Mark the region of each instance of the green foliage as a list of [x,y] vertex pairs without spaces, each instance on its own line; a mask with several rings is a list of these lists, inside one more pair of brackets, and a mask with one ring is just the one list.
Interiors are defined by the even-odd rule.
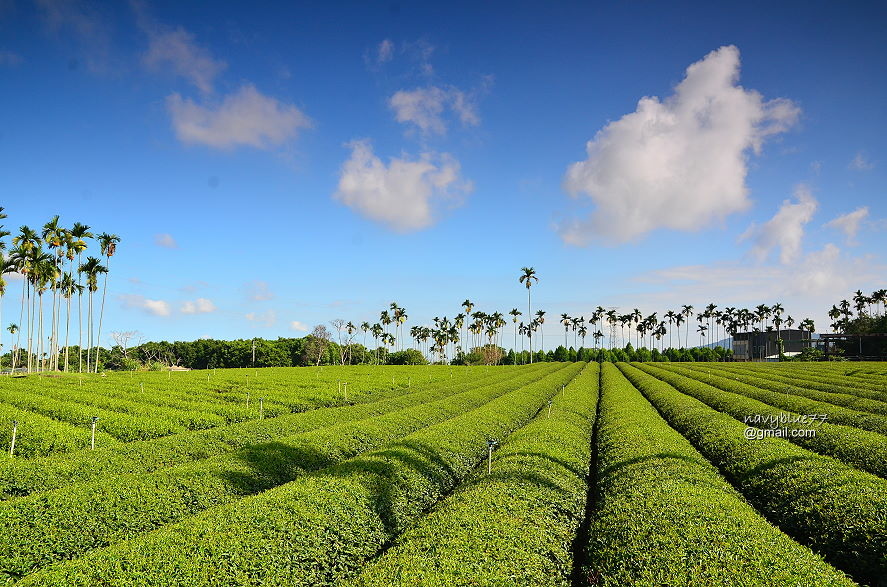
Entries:
[[887,481],[848,466],[835,459],[817,454],[778,438],[750,439],[745,438],[746,425],[709,407],[695,398],[682,394],[668,384],[630,365],[620,365],[620,369],[646,396],[674,429],[681,433],[736,486],[755,507],[786,533],[824,556],[827,560],[859,581],[877,584],[887,573]]
[[[728,414],[741,421],[749,418],[748,425],[763,428],[784,428],[796,430],[815,429],[815,436],[787,438],[792,442],[813,451],[833,457],[868,472],[887,478],[887,437],[881,434],[820,421],[790,422],[791,417],[801,417],[798,413],[775,408],[767,404],[747,396],[756,389],[736,380],[706,373],[675,368],[673,373],[649,366],[637,365],[643,370],[667,382],[680,391],[698,399],[715,409]],[[775,423],[755,421],[754,416],[776,418]]]
[[140,536],[118,546],[99,550],[67,563],[56,565],[24,577],[20,585],[92,584],[99,582],[127,585],[163,583],[174,577],[193,586],[244,583],[328,586],[358,570],[367,559],[410,524],[469,473],[485,455],[487,437],[503,438],[530,419],[559,386],[573,378],[582,365],[568,365],[548,374],[540,380],[503,395],[478,408],[419,431],[385,447],[229,505],[213,508],[186,521]]
[[453,494],[399,538],[396,544],[347,585],[351,587],[403,585],[497,585],[506,577],[521,577],[521,583],[542,586],[569,586],[573,559],[570,544],[583,516],[586,498],[592,424],[597,400],[598,366],[591,364],[554,398],[550,417],[545,409],[531,422],[513,434],[493,453],[492,474],[488,474],[485,461]]
[[424,356],[420,351],[413,349],[406,349],[406,350],[394,352],[388,355],[388,364],[395,365],[424,365],[428,363]]
[[[349,390],[351,401],[359,400],[360,404],[284,415],[258,420],[258,407],[253,400],[252,407],[232,406],[225,407],[244,416],[245,422],[150,440],[120,444],[102,433],[97,434],[97,449],[55,455],[47,458],[24,461],[20,459],[0,460],[0,496],[22,496],[65,486],[70,483],[88,481],[123,471],[131,473],[147,473],[167,467],[218,455],[270,440],[308,431],[342,421],[371,417],[465,391],[475,386],[496,382],[507,383],[511,378],[526,375],[524,370],[502,374],[490,373],[479,376],[461,373],[459,378],[435,376],[434,381],[418,382],[408,390],[407,368],[372,368],[373,379],[362,381],[361,388]],[[316,401],[321,405],[344,401],[337,389],[338,370],[328,369],[326,376],[303,381],[303,398],[309,393],[317,393],[317,386],[333,390],[336,394],[323,396]],[[293,386],[292,375],[284,373],[281,380],[264,371],[265,395],[271,394],[274,382]],[[83,429],[81,434],[71,436],[79,442],[74,448],[89,446],[89,430]],[[34,434],[24,434],[29,429],[20,425],[19,442],[34,439]],[[392,374],[400,375],[404,383],[391,389]],[[273,414],[266,402],[266,415]],[[179,373],[176,377],[185,377],[191,374]],[[379,398],[383,389],[388,391]]]
[[[719,377],[697,367],[690,372],[696,378],[732,392],[741,394],[779,408],[801,414],[827,414],[829,423],[842,424],[881,434],[887,434],[887,416],[869,413],[839,406],[822,400],[834,399],[833,395],[824,394],[819,392],[794,389],[794,393],[802,392],[803,396],[773,391],[742,383],[736,380]],[[679,376],[655,367],[643,366],[644,370],[656,369],[655,375],[671,383],[679,380]],[[675,365],[671,368],[679,373],[686,373],[685,368]]]
[[312,431],[249,446],[232,453],[166,469],[150,475],[120,475],[86,484],[81,483],[49,492],[0,504],[0,569],[10,577],[17,578],[55,560],[66,559],[127,539],[211,507],[215,507],[286,483],[307,472],[329,466],[433,424],[476,408],[489,401],[539,379],[552,369],[521,370],[520,376],[501,380],[492,385],[475,386],[464,392],[374,417],[343,422],[340,414],[327,420],[327,426]]
[[598,441],[598,503],[590,518],[587,576],[603,585],[627,585],[644,586],[677,585],[767,586],[774,585],[854,585],[846,577],[766,522],[686,439],[672,429],[649,403],[613,365],[603,365]]

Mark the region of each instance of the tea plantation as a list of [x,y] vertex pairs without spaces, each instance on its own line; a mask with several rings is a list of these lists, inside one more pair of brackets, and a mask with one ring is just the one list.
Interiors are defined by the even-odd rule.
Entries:
[[887,365],[875,363],[545,363],[503,367],[377,366],[247,369],[0,378],[0,580],[7,584],[53,586],[230,585],[367,586],[483,585],[584,586],[672,585],[815,586],[887,586]]

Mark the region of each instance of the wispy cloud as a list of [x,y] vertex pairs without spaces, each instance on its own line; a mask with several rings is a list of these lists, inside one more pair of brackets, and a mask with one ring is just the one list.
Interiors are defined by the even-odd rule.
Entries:
[[784,264],[794,261],[800,254],[805,225],[811,221],[818,206],[817,202],[806,185],[801,184],[795,187],[794,195],[795,201],[784,200],[780,208],[772,218],[761,226],[752,225],[740,238],[740,240],[750,239],[753,243],[752,255],[760,261],[764,260],[776,248],[780,249],[779,259]]
[[147,313],[155,316],[166,317],[171,315],[171,310],[169,302],[162,300],[157,300],[149,299],[137,294],[125,294],[118,296],[125,308],[133,308],[140,309]]
[[246,284],[247,298],[252,301],[267,301],[275,298],[275,294],[271,291],[268,283],[261,280],[256,280]]
[[311,329],[304,323],[299,321],[290,321],[290,329],[296,331],[302,332],[306,332]]
[[[76,0],[35,0],[41,16],[48,30],[53,34],[61,36],[66,35],[74,40],[79,49],[78,54],[92,73],[103,73],[108,70],[112,61],[110,25],[95,9],[83,2]],[[69,67],[76,68],[80,59],[72,58],[69,62]]]
[[275,325],[277,318],[275,310],[269,310],[262,313],[251,312],[244,315],[246,319],[256,325],[262,327],[271,327]]
[[215,304],[210,300],[206,298],[197,298],[196,300],[183,302],[180,308],[181,313],[186,314],[193,314],[210,313],[216,310]]
[[254,86],[247,84],[235,92],[226,96],[219,102],[203,105],[175,93],[167,97],[167,107],[172,117],[173,126],[179,140],[188,144],[200,144],[219,149],[231,149],[241,146],[249,146],[261,149],[270,149],[296,137],[298,130],[312,126],[310,119],[296,106],[281,102],[258,91]]
[[178,248],[178,244],[172,235],[167,233],[159,233],[154,236],[154,243],[158,246],[164,248],[168,248],[173,249]]
[[874,168],[874,164],[868,159],[864,153],[860,151],[855,156],[848,165],[848,168],[853,170],[860,171],[865,171]]
[[463,196],[473,189],[472,183],[461,178],[459,162],[449,155],[425,152],[416,160],[393,157],[387,166],[376,156],[369,141],[359,140],[348,144],[352,151],[351,156],[342,167],[337,191],[333,197],[362,215],[399,232],[415,231],[429,226],[436,222],[441,205],[452,207],[460,204]]
[[763,142],[769,137],[784,132],[796,122],[800,110],[785,98],[765,101],[760,94],[738,85],[740,62],[738,48],[726,45],[688,67],[684,79],[664,102],[655,97],[644,97],[639,102],[636,111],[608,124],[586,144],[587,158],[568,166],[563,187],[573,197],[588,196],[598,207],[589,218],[570,220],[557,227],[562,239],[569,244],[584,245],[593,240],[607,244],[616,244],[637,239],[658,228],[688,231],[699,229],[749,207],[748,190],[745,184],[748,152],[760,152]]
[[479,124],[480,120],[475,99],[471,96],[453,87],[444,88],[436,86],[430,86],[423,88],[417,88],[409,91],[403,90],[396,92],[389,100],[389,106],[395,113],[395,117],[398,122],[413,124],[425,134],[445,134],[447,130],[444,114],[446,109],[450,111],[466,126],[475,126]]
[[835,218],[824,225],[826,227],[838,229],[846,235],[848,245],[853,245],[857,244],[855,238],[859,230],[862,221],[868,217],[869,210],[866,205],[848,213]]
[[0,50],[0,67],[13,67],[17,66],[23,62],[22,56],[14,52],[6,50]]
[[149,38],[149,47],[143,58],[143,63],[149,68],[155,71],[169,71],[187,80],[204,93],[212,92],[214,80],[227,67],[224,61],[214,59],[208,50],[196,44],[194,36],[182,27],[171,30],[162,30],[156,27],[146,31]]
[[376,57],[376,63],[381,64],[389,61],[393,58],[394,48],[394,43],[389,39],[385,39],[377,46]]

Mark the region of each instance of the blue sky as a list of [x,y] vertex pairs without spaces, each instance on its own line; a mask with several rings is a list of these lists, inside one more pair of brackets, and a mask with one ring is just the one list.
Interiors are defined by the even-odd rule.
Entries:
[[[824,332],[828,307],[855,290],[885,288],[885,158],[887,42],[882,30],[886,9],[874,3],[624,3],[422,3],[317,3],[293,6],[143,2],[120,3],[0,1],[0,202],[7,210],[6,229],[41,225],[56,213],[66,225],[79,221],[123,238],[112,263],[104,331],[136,330],[153,340],[294,336],[334,318],[373,322],[392,300],[407,308],[410,324],[430,324],[432,316],[453,316],[468,297],[486,312],[526,309],[526,290],[516,282],[522,265],[535,266],[541,281],[533,290],[533,309],[547,310],[546,346],[561,340],[555,316],[589,314],[597,305],[662,313],[681,304],[747,306],[780,301],[796,319],[811,317]],[[12,277],[5,301],[4,324],[16,308],[21,284]]]

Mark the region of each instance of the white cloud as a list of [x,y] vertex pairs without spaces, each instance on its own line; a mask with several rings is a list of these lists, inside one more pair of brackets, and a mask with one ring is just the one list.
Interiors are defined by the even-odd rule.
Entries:
[[272,327],[276,322],[277,317],[275,310],[269,310],[263,313],[258,313],[252,312],[245,314],[245,318],[259,326],[266,327]]
[[472,190],[472,184],[460,177],[459,162],[447,154],[423,153],[418,160],[393,157],[387,166],[375,155],[369,142],[364,139],[347,144],[352,150],[351,157],[343,164],[337,191],[332,197],[368,218],[381,223],[398,232],[416,231],[434,224],[439,201],[454,206],[461,204],[461,196]]
[[[85,63],[88,70],[94,73],[104,73],[108,71],[112,61],[116,61],[111,51],[111,25],[96,8],[87,3],[73,0],[34,0],[40,11],[40,15],[48,30],[60,36],[67,35],[74,40],[79,47],[79,55]],[[79,67],[80,59],[72,57],[68,61],[68,68],[73,70]]]
[[557,228],[568,244],[583,245],[594,239],[617,243],[635,240],[655,229],[696,230],[750,206],[745,183],[748,151],[758,153],[767,137],[786,131],[799,117],[799,109],[790,101],[781,98],[765,102],[760,94],[737,85],[740,64],[738,48],[726,45],[686,68],[686,77],[663,102],[655,97],[644,97],[639,102],[636,111],[608,124],[587,143],[587,159],[568,166],[563,188],[575,198],[585,193],[598,206],[590,218],[570,220]]
[[191,314],[210,313],[215,311],[216,307],[212,301],[206,298],[197,298],[196,300],[183,302],[180,311],[184,314]]
[[174,30],[163,30],[155,26],[149,26],[144,29],[149,38],[149,49],[142,59],[145,65],[154,70],[167,70],[186,79],[201,91],[207,93],[212,91],[215,77],[225,69],[226,65],[223,61],[215,60],[207,50],[197,45],[192,34],[180,27]]
[[22,63],[23,59],[20,55],[11,51],[5,50],[0,50],[0,67],[4,66],[7,67],[13,67],[18,65]]
[[776,247],[780,249],[780,261],[784,264],[789,263],[797,259],[800,254],[805,225],[810,222],[818,206],[817,202],[805,185],[799,184],[795,189],[794,195],[796,202],[786,199],[777,212],[771,219],[761,226],[752,225],[740,238],[740,240],[749,239],[753,241],[752,255],[760,261],[764,260]]
[[136,294],[125,294],[118,297],[123,303],[123,308],[137,308],[142,310],[149,314],[162,317],[170,316],[171,312],[170,304],[162,300],[152,300]]
[[247,83],[234,93],[224,97],[221,102],[210,106],[201,105],[176,93],[167,97],[167,107],[171,115],[177,137],[184,143],[201,144],[215,148],[228,149],[244,145],[262,149],[278,146],[295,137],[300,129],[310,127],[311,120],[294,105],[282,103],[276,99],[262,94],[253,86]]
[[267,301],[275,298],[275,294],[271,291],[267,282],[259,280],[257,280],[246,284],[246,286],[248,299],[254,301]]
[[409,91],[403,90],[396,92],[389,100],[389,106],[395,113],[395,117],[398,122],[415,124],[424,134],[446,134],[447,127],[444,117],[445,110],[448,109],[456,115],[463,125],[470,126],[476,126],[481,122],[477,112],[476,97],[453,87],[444,88],[436,86],[429,86],[424,88],[418,88]]
[[376,60],[378,64],[381,64],[389,61],[393,58],[394,46],[393,42],[388,39],[384,39],[379,45],[377,49],[377,55]]
[[159,233],[154,236],[155,245],[165,248],[169,248],[171,249],[178,248],[178,245],[176,241],[173,236],[167,233]]
[[869,210],[867,206],[858,208],[852,212],[836,217],[823,226],[837,229],[841,231],[846,235],[848,244],[855,244],[855,238],[858,232],[861,222],[868,216]]
[[299,321],[290,321],[290,329],[302,332],[306,332],[311,329],[304,323]]
[[858,151],[853,160],[848,164],[848,168],[859,171],[863,171],[872,169],[875,165],[870,161],[868,160],[864,153]]

